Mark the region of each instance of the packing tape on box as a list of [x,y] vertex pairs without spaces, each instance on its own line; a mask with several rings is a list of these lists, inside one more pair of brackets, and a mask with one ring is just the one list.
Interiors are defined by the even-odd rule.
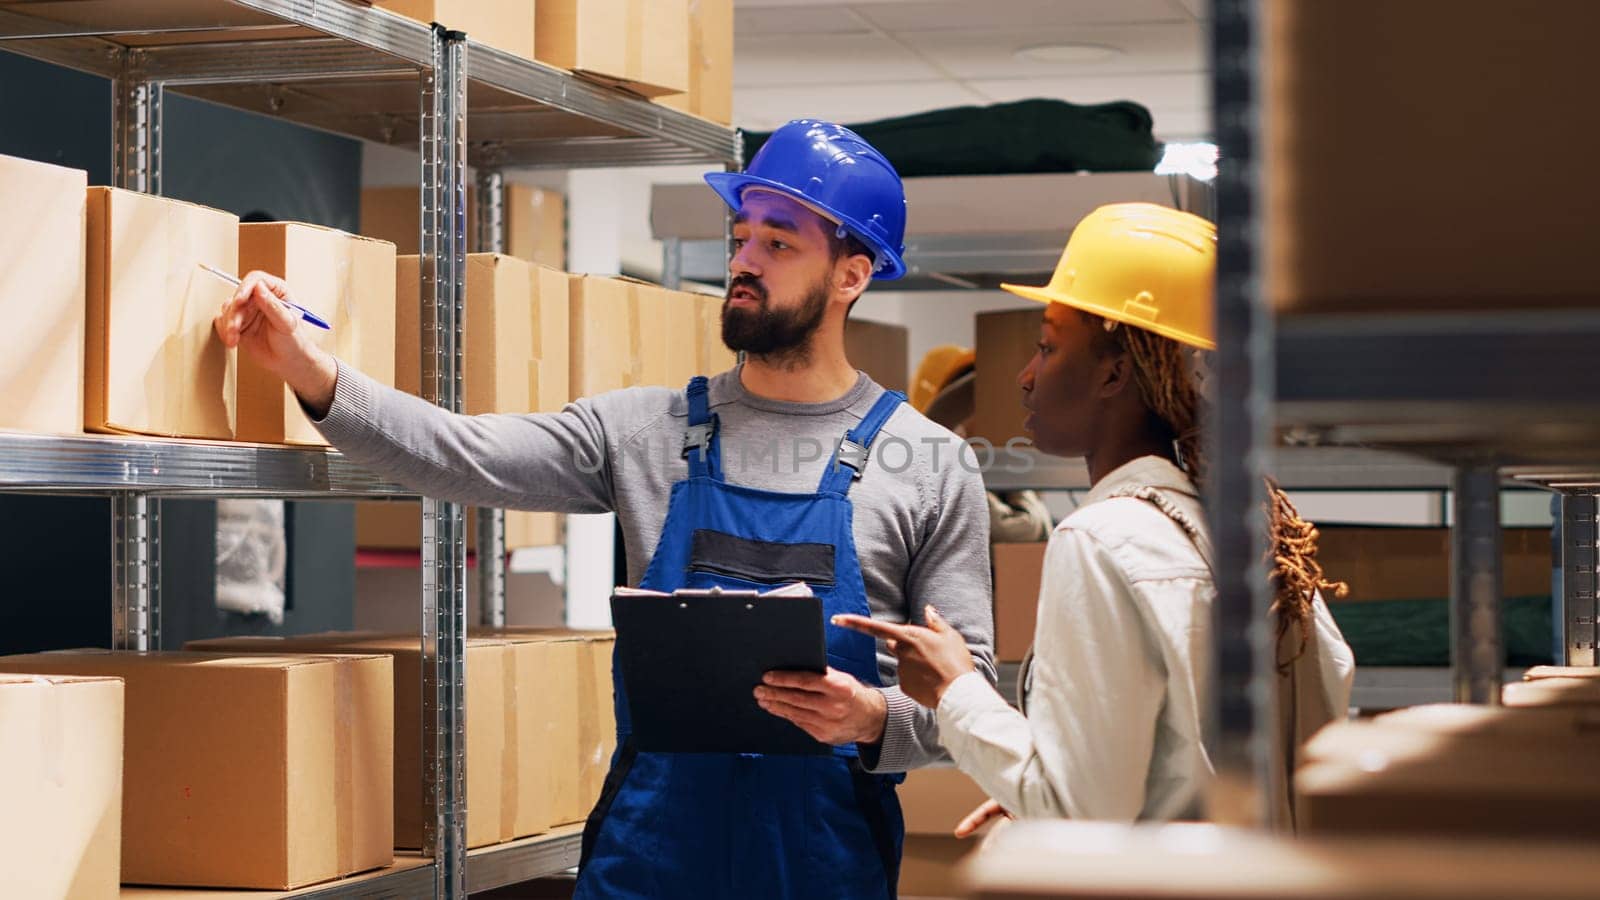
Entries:
[[504,737],[501,764],[501,783],[500,787],[502,810],[500,838],[506,840],[518,837],[516,827],[520,810],[520,746],[517,716],[520,706],[517,692],[518,668],[521,658],[514,645],[504,646],[505,661],[502,667],[504,696]]
[[645,379],[644,338],[642,332],[642,299],[637,285],[628,284],[626,289],[629,349],[629,358],[626,363],[624,387],[634,387],[643,384]]
[[64,726],[58,680],[44,676],[34,675],[31,680],[42,687],[40,694],[40,750],[45,776],[52,785],[59,787],[64,785],[66,780],[63,762]]
[[356,666],[354,657],[336,663],[336,699],[334,728],[335,754],[335,804],[336,860],[340,876],[355,872],[354,846],[356,829],[354,810],[354,789],[355,769],[353,735],[357,725],[354,716]]

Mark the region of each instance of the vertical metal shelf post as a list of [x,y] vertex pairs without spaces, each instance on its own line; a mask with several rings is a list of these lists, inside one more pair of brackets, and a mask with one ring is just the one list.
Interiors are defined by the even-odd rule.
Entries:
[[[434,858],[435,897],[451,899],[466,897],[465,704],[466,564],[463,511],[459,504],[424,498],[422,518],[422,657],[424,808],[424,853]],[[466,36],[434,27],[431,66],[421,73],[421,357],[422,388],[427,399],[454,412],[461,409],[461,368],[465,249]]]
[[1600,634],[1597,625],[1600,607],[1597,603],[1597,541],[1600,537],[1597,521],[1600,503],[1595,495],[1562,494],[1560,498],[1560,577],[1558,589],[1561,601],[1560,620],[1563,625],[1564,664],[1571,666],[1596,666],[1600,659],[1595,646]]
[[1267,735],[1272,700],[1273,646],[1269,627],[1270,589],[1266,568],[1267,528],[1263,474],[1272,444],[1273,322],[1262,293],[1259,212],[1259,0],[1217,0],[1213,5],[1211,53],[1215,129],[1221,160],[1216,186],[1218,257],[1216,304],[1215,408],[1207,489],[1215,554],[1216,590],[1212,718],[1208,724],[1218,773],[1210,804],[1213,818],[1243,824],[1270,822],[1277,809],[1270,796],[1274,761]]
[[[505,510],[498,508],[482,508],[477,511],[478,525],[476,550],[480,609],[479,624],[491,628],[503,628],[506,623],[506,579]],[[505,178],[499,170],[479,169],[477,177],[477,245],[476,250],[480,252],[505,253],[507,246],[507,222],[505,212]]]
[[[112,647],[119,650],[152,650],[160,648],[160,501],[146,494],[126,491],[111,495],[112,602],[113,606]],[[117,76],[112,79],[112,183],[121,188],[157,195],[161,194],[161,158],[163,85],[143,78],[135,51],[121,50]]]
[[1455,518],[1451,536],[1451,653],[1454,695],[1456,702],[1499,705],[1505,658],[1501,595],[1500,481],[1498,468],[1490,462],[1459,466],[1453,480]]
[[160,649],[160,513],[159,502],[146,494],[134,492],[117,492],[111,495],[112,532],[111,536],[113,621],[112,648],[118,650],[146,651]]

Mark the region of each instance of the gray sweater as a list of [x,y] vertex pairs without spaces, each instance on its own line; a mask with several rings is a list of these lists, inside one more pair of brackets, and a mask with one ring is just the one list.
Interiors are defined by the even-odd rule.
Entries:
[[[473,506],[579,513],[616,512],[623,532],[630,580],[637,585],[657,547],[673,484],[688,476],[681,451],[688,410],[681,390],[637,387],[573,401],[561,413],[467,416],[450,414],[411,395],[385,387],[341,363],[332,407],[317,427],[349,458],[422,494]],[[893,622],[924,621],[923,606],[931,601],[966,638],[981,673],[994,682],[988,518],[984,489],[974,457],[953,434],[902,403],[874,444],[868,469],[851,490],[854,537],[873,617]],[[735,484],[783,492],[815,492],[837,439],[860,421],[884,390],[863,373],[848,394],[829,403],[807,404],[767,400],[745,391],[736,368],[710,379],[711,410],[719,416],[725,479]],[[876,771],[900,771],[943,759],[934,715],[897,689],[896,659],[879,647],[878,662],[889,711],[884,736],[875,761],[869,747],[862,760]]]

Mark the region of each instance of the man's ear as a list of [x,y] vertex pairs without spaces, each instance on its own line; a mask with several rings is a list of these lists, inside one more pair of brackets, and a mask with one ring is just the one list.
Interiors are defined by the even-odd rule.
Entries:
[[842,255],[834,264],[834,285],[837,299],[847,303],[853,303],[866,289],[870,283],[873,267],[873,262],[870,257],[858,254]]

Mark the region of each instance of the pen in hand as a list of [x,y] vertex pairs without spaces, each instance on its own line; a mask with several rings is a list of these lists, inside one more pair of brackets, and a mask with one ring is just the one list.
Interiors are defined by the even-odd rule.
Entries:
[[[287,299],[279,298],[280,302],[300,314],[301,318],[318,328],[331,331],[331,326],[324,320],[310,311],[296,303]],[[238,287],[241,283],[240,279],[210,265],[199,263],[202,269]]]

